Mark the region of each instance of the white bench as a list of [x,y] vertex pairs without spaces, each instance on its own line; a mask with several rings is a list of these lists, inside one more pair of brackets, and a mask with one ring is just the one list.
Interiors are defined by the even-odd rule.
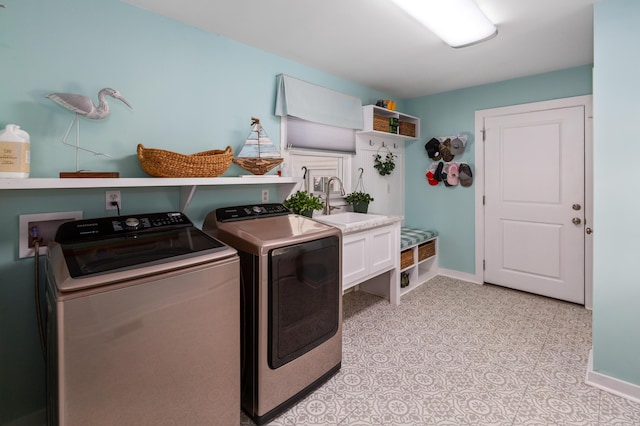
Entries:
[[400,291],[401,295],[410,291],[422,284],[436,275],[438,266],[437,259],[437,248],[438,232],[434,230],[427,230],[408,227],[401,227],[400,234],[400,269],[401,273],[400,282]]

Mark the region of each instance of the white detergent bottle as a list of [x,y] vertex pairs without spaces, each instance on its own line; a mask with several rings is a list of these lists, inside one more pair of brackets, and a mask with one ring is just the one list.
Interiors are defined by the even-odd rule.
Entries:
[[0,178],[28,178],[30,171],[30,138],[28,133],[20,129],[19,125],[11,124],[7,124],[4,130],[0,131]]

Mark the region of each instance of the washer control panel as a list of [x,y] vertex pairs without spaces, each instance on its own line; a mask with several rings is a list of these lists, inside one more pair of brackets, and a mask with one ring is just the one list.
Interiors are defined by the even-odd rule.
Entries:
[[218,222],[224,222],[253,219],[258,218],[285,215],[292,213],[285,206],[279,203],[271,203],[267,204],[263,204],[239,206],[220,208],[216,210],[216,218]]
[[68,222],[61,224],[56,233],[55,241],[59,243],[66,243],[91,239],[97,239],[113,237],[145,231],[159,231],[170,228],[193,226],[192,222],[182,212],[169,212],[165,213],[157,213],[89,219]]

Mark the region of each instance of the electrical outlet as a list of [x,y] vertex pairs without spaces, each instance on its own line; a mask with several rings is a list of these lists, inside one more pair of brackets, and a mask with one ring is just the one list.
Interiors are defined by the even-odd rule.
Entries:
[[269,190],[267,189],[263,189],[262,192],[262,202],[265,203],[269,201]]
[[121,196],[120,191],[112,191],[105,191],[105,210],[117,210],[122,208]]
[[37,237],[39,244],[39,254],[42,255],[46,254],[48,243],[53,241],[59,225],[65,222],[82,219],[83,215],[83,211],[73,211],[69,212],[61,212],[23,215],[19,215],[19,252],[20,258],[32,257],[35,255],[32,231],[37,232]]

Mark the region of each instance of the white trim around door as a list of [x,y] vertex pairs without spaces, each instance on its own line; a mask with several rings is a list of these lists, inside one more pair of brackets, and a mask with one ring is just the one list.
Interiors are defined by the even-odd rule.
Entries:
[[[486,118],[490,117],[580,106],[584,106],[585,116],[585,211],[585,226],[593,229],[593,102],[592,95],[580,96],[518,105],[475,111],[475,168],[474,172],[475,196],[475,282],[484,283],[483,261],[485,257],[484,213],[483,202],[485,187],[485,169],[484,164],[485,152],[483,140],[483,124]],[[592,275],[593,253],[593,237],[588,233],[585,237],[585,307],[591,310],[593,301]]]

